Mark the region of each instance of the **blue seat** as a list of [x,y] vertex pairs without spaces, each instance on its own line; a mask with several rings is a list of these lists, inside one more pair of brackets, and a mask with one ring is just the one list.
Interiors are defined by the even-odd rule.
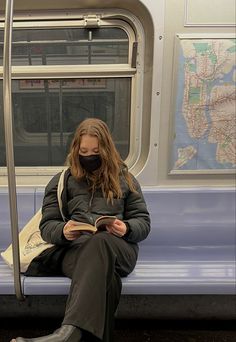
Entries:
[[[140,244],[140,251],[138,260],[135,270],[127,277],[122,279],[123,287],[122,293],[126,295],[163,295],[167,294],[176,295],[201,294],[235,294],[235,209],[235,195],[233,189],[224,188],[206,189],[151,189],[143,188],[144,193],[151,216],[152,229],[148,238]],[[67,295],[70,285],[70,279],[63,277],[26,277],[22,275],[21,278],[24,295]],[[43,189],[19,188],[18,193],[19,226],[22,227],[29,219],[42,203]],[[8,198],[6,189],[0,189],[0,213],[1,217],[0,230],[1,238],[0,247],[2,251],[10,242],[10,230]],[[12,272],[0,258],[0,294],[14,294],[13,277]]]

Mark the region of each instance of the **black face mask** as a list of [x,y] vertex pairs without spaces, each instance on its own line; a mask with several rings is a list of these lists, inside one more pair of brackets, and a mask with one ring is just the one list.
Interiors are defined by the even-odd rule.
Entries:
[[99,154],[95,154],[97,155],[93,155],[85,156],[79,155],[79,161],[81,165],[86,171],[91,173],[92,172],[96,170],[101,167],[102,162],[101,158]]

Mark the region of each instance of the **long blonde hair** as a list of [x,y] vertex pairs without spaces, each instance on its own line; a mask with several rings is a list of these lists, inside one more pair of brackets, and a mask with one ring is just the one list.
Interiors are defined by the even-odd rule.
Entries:
[[[78,180],[86,176],[91,183],[91,188],[101,188],[103,195],[107,200],[112,202],[114,198],[122,198],[122,191],[120,183],[120,177],[122,173],[131,191],[136,192],[131,176],[126,165],[121,158],[116,148],[108,127],[102,120],[94,118],[87,118],[77,128],[71,144],[70,151],[67,157],[66,163],[70,168],[71,174]],[[99,153],[101,157],[102,163],[101,167],[96,171],[91,174],[87,174],[85,170],[81,166],[79,159],[79,152],[82,135],[90,135],[98,138],[99,148]]]

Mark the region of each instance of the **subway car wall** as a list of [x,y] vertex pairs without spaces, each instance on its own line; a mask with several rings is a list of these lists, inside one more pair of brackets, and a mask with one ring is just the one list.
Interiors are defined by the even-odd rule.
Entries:
[[[55,174],[62,170],[76,126],[86,117],[99,117],[108,124],[119,152],[131,171],[140,181],[151,217],[151,231],[149,237],[140,244],[139,258],[134,273],[122,280],[123,288],[121,304],[117,312],[125,317],[175,319],[235,319],[235,177],[236,155],[235,84],[236,78],[235,55],[235,0],[223,0],[125,0],[80,0],[42,1],[14,0],[11,65],[11,82],[13,138],[19,229],[21,229],[41,206],[46,185]],[[16,302],[13,273],[0,256],[0,317],[36,315],[47,317],[60,314],[71,280],[64,277],[40,278],[20,276],[25,302]],[[4,1],[0,5],[0,252],[11,243],[11,225],[8,192],[4,122],[3,93]]]
[[[14,21],[12,39],[12,97],[14,149],[17,182],[19,186],[44,185],[64,164],[75,128],[84,118],[96,116],[106,121],[113,135],[117,148],[131,170],[139,179],[143,186],[169,186],[178,187],[233,186],[235,166],[235,22],[234,13],[235,3],[229,0],[227,7],[222,0],[217,0],[217,6],[209,2],[161,0],[156,1],[136,0],[103,2],[102,9],[100,1],[62,1],[59,5],[49,1],[42,1],[38,4],[14,0]],[[2,81],[0,79],[0,121],[1,125],[0,144],[0,186],[7,186],[3,116]],[[1,43],[4,39],[4,5],[2,2],[0,29]],[[2,73],[3,42],[0,46],[0,78]]]

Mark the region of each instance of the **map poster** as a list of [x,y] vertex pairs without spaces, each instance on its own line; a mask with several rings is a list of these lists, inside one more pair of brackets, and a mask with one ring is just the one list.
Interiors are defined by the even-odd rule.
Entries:
[[175,70],[175,75],[173,97],[173,114],[171,150],[171,156],[170,174],[187,173],[234,173],[236,165],[236,86],[236,41],[235,36],[227,35],[227,37],[215,38],[204,36],[204,38],[186,37],[186,35],[178,35],[177,38],[174,62]]

